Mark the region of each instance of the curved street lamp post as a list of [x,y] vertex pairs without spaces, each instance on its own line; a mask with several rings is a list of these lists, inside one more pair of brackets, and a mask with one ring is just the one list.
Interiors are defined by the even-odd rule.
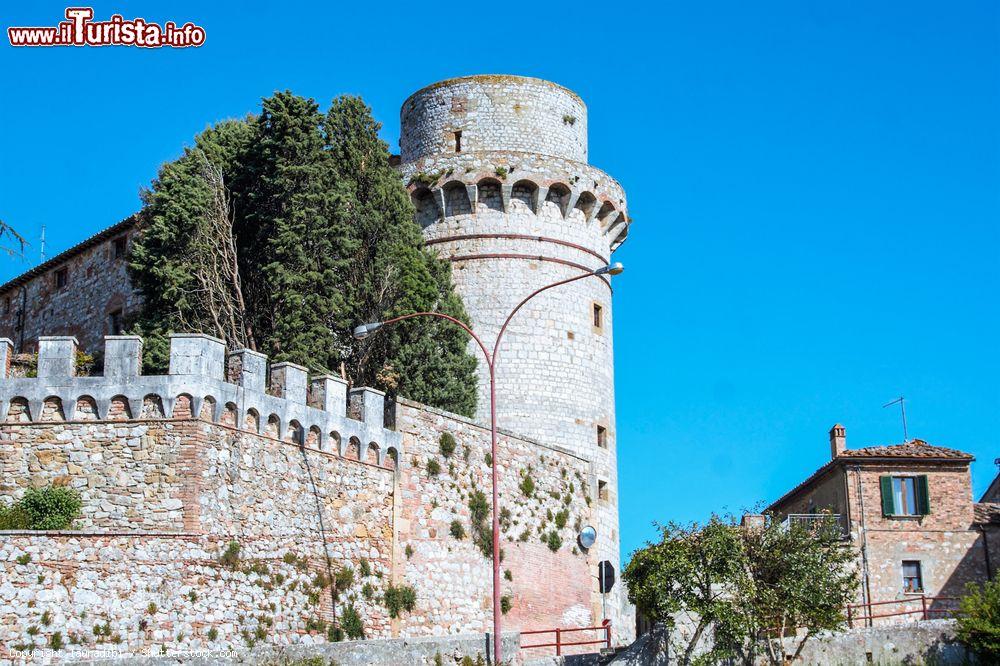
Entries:
[[593,271],[552,283],[536,290],[519,302],[506,318],[496,338],[492,353],[469,326],[454,317],[439,312],[417,312],[388,319],[384,321],[358,325],[353,332],[353,336],[359,340],[366,338],[382,327],[408,319],[419,317],[437,317],[455,324],[464,329],[477,344],[484,355],[489,370],[490,398],[492,477],[492,549],[493,583],[492,595],[493,609],[493,663],[499,666],[501,657],[500,637],[501,625],[500,564],[498,494],[498,443],[496,409],[496,362],[500,343],[507,328],[514,315],[530,300],[546,290],[589,277],[621,274],[624,269],[621,263],[616,262]]

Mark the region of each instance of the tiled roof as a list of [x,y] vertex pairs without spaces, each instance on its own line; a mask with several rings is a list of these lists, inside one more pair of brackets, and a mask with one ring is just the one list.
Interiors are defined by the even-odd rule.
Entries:
[[974,522],[982,524],[1000,524],[1000,503],[976,503],[974,506]]
[[77,254],[107,239],[133,227],[137,223],[136,215],[132,215],[117,223],[91,236],[74,246],[19,275],[0,286],[0,294],[23,284],[35,277],[44,273],[54,267],[63,263]]
[[885,446],[876,446],[844,451],[839,457],[844,458],[917,458],[940,459],[973,460],[973,455],[953,449],[931,445],[921,439],[914,439],[904,443]]
[[848,449],[822,466],[806,479],[784,494],[767,508],[767,511],[773,511],[775,507],[805,488],[811,485],[836,466],[851,462],[872,461],[886,459],[970,462],[975,459],[971,454],[944,447],[933,446],[920,439],[914,439],[903,443],[894,445],[866,447],[861,449]]

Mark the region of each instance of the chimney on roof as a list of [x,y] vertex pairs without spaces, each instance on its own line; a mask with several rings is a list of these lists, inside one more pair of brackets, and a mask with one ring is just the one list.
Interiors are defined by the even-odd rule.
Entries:
[[843,453],[846,449],[846,428],[842,425],[838,423],[831,428],[829,435],[831,454],[832,459],[837,457]]

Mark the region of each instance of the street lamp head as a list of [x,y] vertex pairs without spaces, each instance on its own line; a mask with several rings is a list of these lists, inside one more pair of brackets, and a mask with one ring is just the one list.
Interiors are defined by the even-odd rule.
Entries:
[[383,324],[380,322],[375,322],[357,326],[353,332],[353,337],[358,340],[361,340],[366,338],[372,333],[381,328]]
[[605,266],[594,271],[594,275],[602,275],[606,274],[611,275],[620,275],[624,270],[622,263],[616,262]]

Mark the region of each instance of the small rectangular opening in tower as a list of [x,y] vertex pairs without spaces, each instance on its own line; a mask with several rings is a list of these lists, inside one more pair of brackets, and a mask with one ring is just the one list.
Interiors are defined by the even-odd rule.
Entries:
[[55,276],[55,284],[56,288],[61,288],[65,287],[68,283],[68,268],[61,268],[56,271]]
[[601,500],[606,501],[609,499],[608,486],[607,481],[599,480],[598,483],[598,499]]
[[455,148],[455,152],[458,153],[462,151],[462,131],[454,131]]
[[594,303],[593,306],[593,327],[599,330],[603,328],[603,309],[601,305]]
[[599,447],[604,448],[608,448],[607,433],[607,428],[603,426],[599,425],[596,427],[597,431],[597,443]]
[[125,257],[127,246],[127,238],[123,236],[115,239],[113,242],[113,252],[115,260]]

